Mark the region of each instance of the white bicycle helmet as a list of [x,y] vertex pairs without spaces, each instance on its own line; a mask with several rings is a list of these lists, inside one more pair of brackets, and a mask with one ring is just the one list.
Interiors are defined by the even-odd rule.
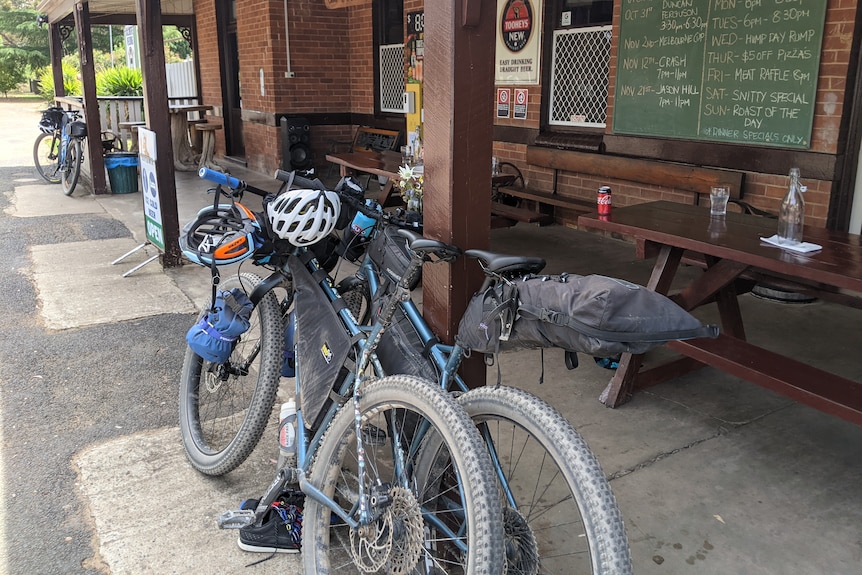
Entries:
[[278,237],[288,241],[293,245],[300,247],[311,245],[323,239],[334,229],[340,214],[340,200],[336,192],[307,189],[305,190],[291,190],[280,195],[268,204],[267,213],[272,231]]

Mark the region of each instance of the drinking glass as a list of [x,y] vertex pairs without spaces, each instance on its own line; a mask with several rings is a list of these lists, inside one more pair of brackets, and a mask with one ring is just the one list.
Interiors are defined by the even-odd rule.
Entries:
[[725,215],[730,191],[728,187],[722,186],[713,186],[710,190],[710,214],[713,216],[721,216]]

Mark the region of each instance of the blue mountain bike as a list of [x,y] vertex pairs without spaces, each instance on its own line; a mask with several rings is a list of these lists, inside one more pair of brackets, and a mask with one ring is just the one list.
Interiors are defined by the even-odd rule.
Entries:
[[[264,279],[245,272],[220,283],[218,288],[243,290],[255,305],[250,329],[241,335],[227,362],[209,362],[188,348],[180,388],[180,423],[182,440],[191,464],[203,473],[220,476],[239,465],[255,447],[270,416],[284,361],[285,322],[295,321],[296,356],[297,442],[296,461],[287,461],[253,510],[238,510],[223,518],[222,527],[261,526],[274,500],[289,487],[297,485],[305,497],[302,527],[302,549],[306,573],[341,573],[345,566],[356,572],[500,574],[504,571],[503,522],[491,461],[477,428],[451,395],[421,379],[404,375],[374,376],[382,371],[374,352],[387,322],[369,330],[359,326],[351,309],[309,248],[290,245],[261,230],[266,238],[255,251],[258,262],[274,271]],[[201,176],[232,188],[233,199],[243,190],[267,195],[226,175],[204,169]],[[225,224],[207,219],[208,247],[218,244],[215,227]],[[415,247],[427,257],[439,249],[436,243]]]
[[61,183],[64,193],[68,196],[73,193],[79,180],[83,158],[83,140],[87,137],[86,123],[79,121],[80,113],[76,110],[66,111],[58,107],[51,107],[44,111],[38,126],[42,132],[35,141],[33,155],[36,168],[42,178],[51,183]]
[[[303,312],[318,320],[329,302],[338,302],[342,323],[349,325],[348,332],[370,341],[368,364],[382,381],[411,381],[411,392],[430,387],[446,390],[469,415],[491,462],[497,503],[502,506],[501,524],[505,539],[506,570],[511,573],[566,573],[631,574],[630,554],[621,515],[603,471],[584,440],[564,417],[544,401],[520,389],[499,385],[470,390],[456,372],[467,350],[439,343],[409,294],[424,263],[447,262],[461,256],[460,248],[423,237],[407,228],[392,234],[404,241],[408,264],[392,276],[391,267],[374,260],[372,248],[363,253],[357,275],[336,283],[318,268],[313,272],[324,284],[328,302],[309,303],[282,298],[281,315],[288,329],[294,325],[298,369],[302,367],[303,347],[318,348],[322,342],[303,328]],[[317,449],[317,457],[340,464],[312,470],[308,482],[328,497],[355,491],[353,477],[343,474],[344,450],[357,437],[387,438],[386,425],[373,425],[373,433],[364,428],[336,442],[342,447]],[[437,464],[441,441],[435,433],[423,440],[422,476],[432,476],[439,509],[458,509],[463,501],[449,498],[460,492],[459,479]],[[324,500],[312,497],[306,501],[303,541],[325,548],[349,538],[349,532],[331,521],[331,508]],[[480,260],[489,284],[542,270],[544,260],[468,250],[465,255]],[[246,439],[244,451],[206,453],[193,441],[183,440],[192,464],[201,469],[208,462],[221,472],[227,462],[237,466],[258,442],[240,429],[229,440]],[[381,237],[388,226],[407,225],[395,215],[379,211],[348,195],[342,200],[367,218],[373,229],[366,230],[372,238]],[[283,326],[274,320],[272,328],[261,325],[258,359],[280,365]],[[277,377],[256,373],[245,383],[257,392],[278,387]],[[236,402],[265,420],[272,413],[272,402],[251,400]],[[204,400],[192,391],[197,372],[184,375],[181,404]],[[350,395],[352,375],[342,370],[334,397]],[[249,188],[241,182],[213,172],[202,175],[236,189]],[[307,572],[319,572],[334,564],[319,563],[320,553],[305,557]],[[250,282],[259,290],[273,294],[276,278]],[[276,495],[286,480],[283,469],[263,500]],[[307,459],[306,438],[299,442],[299,461]],[[297,371],[297,397],[308,394]],[[448,568],[419,570],[427,573],[450,572]],[[293,274],[292,292],[297,292],[297,273]],[[195,414],[189,410],[180,420],[190,420]],[[327,425],[311,426],[321,435]],[[270,350],[262,347],[273,340],[278,340]],[[314,182],[298,181],[298,185],[313,186]],[[442,525],[436,524],[433,533],[441,533]],[[299,419],[315,418],[307,413]],[[449,563],[455,555],[447,553]]]

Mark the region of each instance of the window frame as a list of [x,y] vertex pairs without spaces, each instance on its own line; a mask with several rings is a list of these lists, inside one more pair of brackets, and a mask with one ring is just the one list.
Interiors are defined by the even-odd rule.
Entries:
[[[403,109],[400,104],[400,94],[404,92],[405,86],[403,56],[405,32],[404,11],[403,0],[380,0],[372,3],[373,39],[374,97],[375,114],[384,115],[396,114],[404,115]],[[399,46],[401,51],[401,80],[399,94],[399,104],[396,109],[394,100],[389,102],[390,106],[385,103],[384,91],[394,89],[395,85],[388,85],[391,79],[384,69],[384,55]],[[400,38],[398,32],[392,32],[396,29],[400,29]],[[396,23],[396,14],[398,19]]]
[[[610,48],[614,34],[611,11],[610,21],[562,25],[562,17],[565,6],[564,0],[546,0],[545,7],[543,50],[542,91],[540,118],[540,131],[583,133],[595,134],[604,132],[607,126],[608,108],[611,95],[609,91],[610,81]],[[557,120],[552,120],[554,105],[553,97],[554,89],[552,85],[555,67],[555,41],[558,35],[575,30],[587,29],[603,29],[607,35],[608,41],[608,73],[607,81],[608,93],[605,100],[604,113],[604,122],[565,122]]]

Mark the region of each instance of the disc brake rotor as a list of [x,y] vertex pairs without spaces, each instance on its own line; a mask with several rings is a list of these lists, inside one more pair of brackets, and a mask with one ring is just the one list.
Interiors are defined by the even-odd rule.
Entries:
[[350,531],[351,547],[354,563],[362,572],[371,573],[379,571],[385,567],[385,572],[394,575],[403,575],[411,573],[421,557],[423,549],[423,522],[420,507],[412,493],[404,488],[395,487],[389,491],[391,502],[378,520],[373,524]]
[[386,563],[392,549],[392,516],[387,512],[382,515],[375,523],[350,530],[351,552],[355,566],[366,573],[373,573],[379,571]]
[[215,373],[211,372],[206,372],[205,379],[205,384],[206,388],[209,393],[216,393],[220,388],[225,381]]

